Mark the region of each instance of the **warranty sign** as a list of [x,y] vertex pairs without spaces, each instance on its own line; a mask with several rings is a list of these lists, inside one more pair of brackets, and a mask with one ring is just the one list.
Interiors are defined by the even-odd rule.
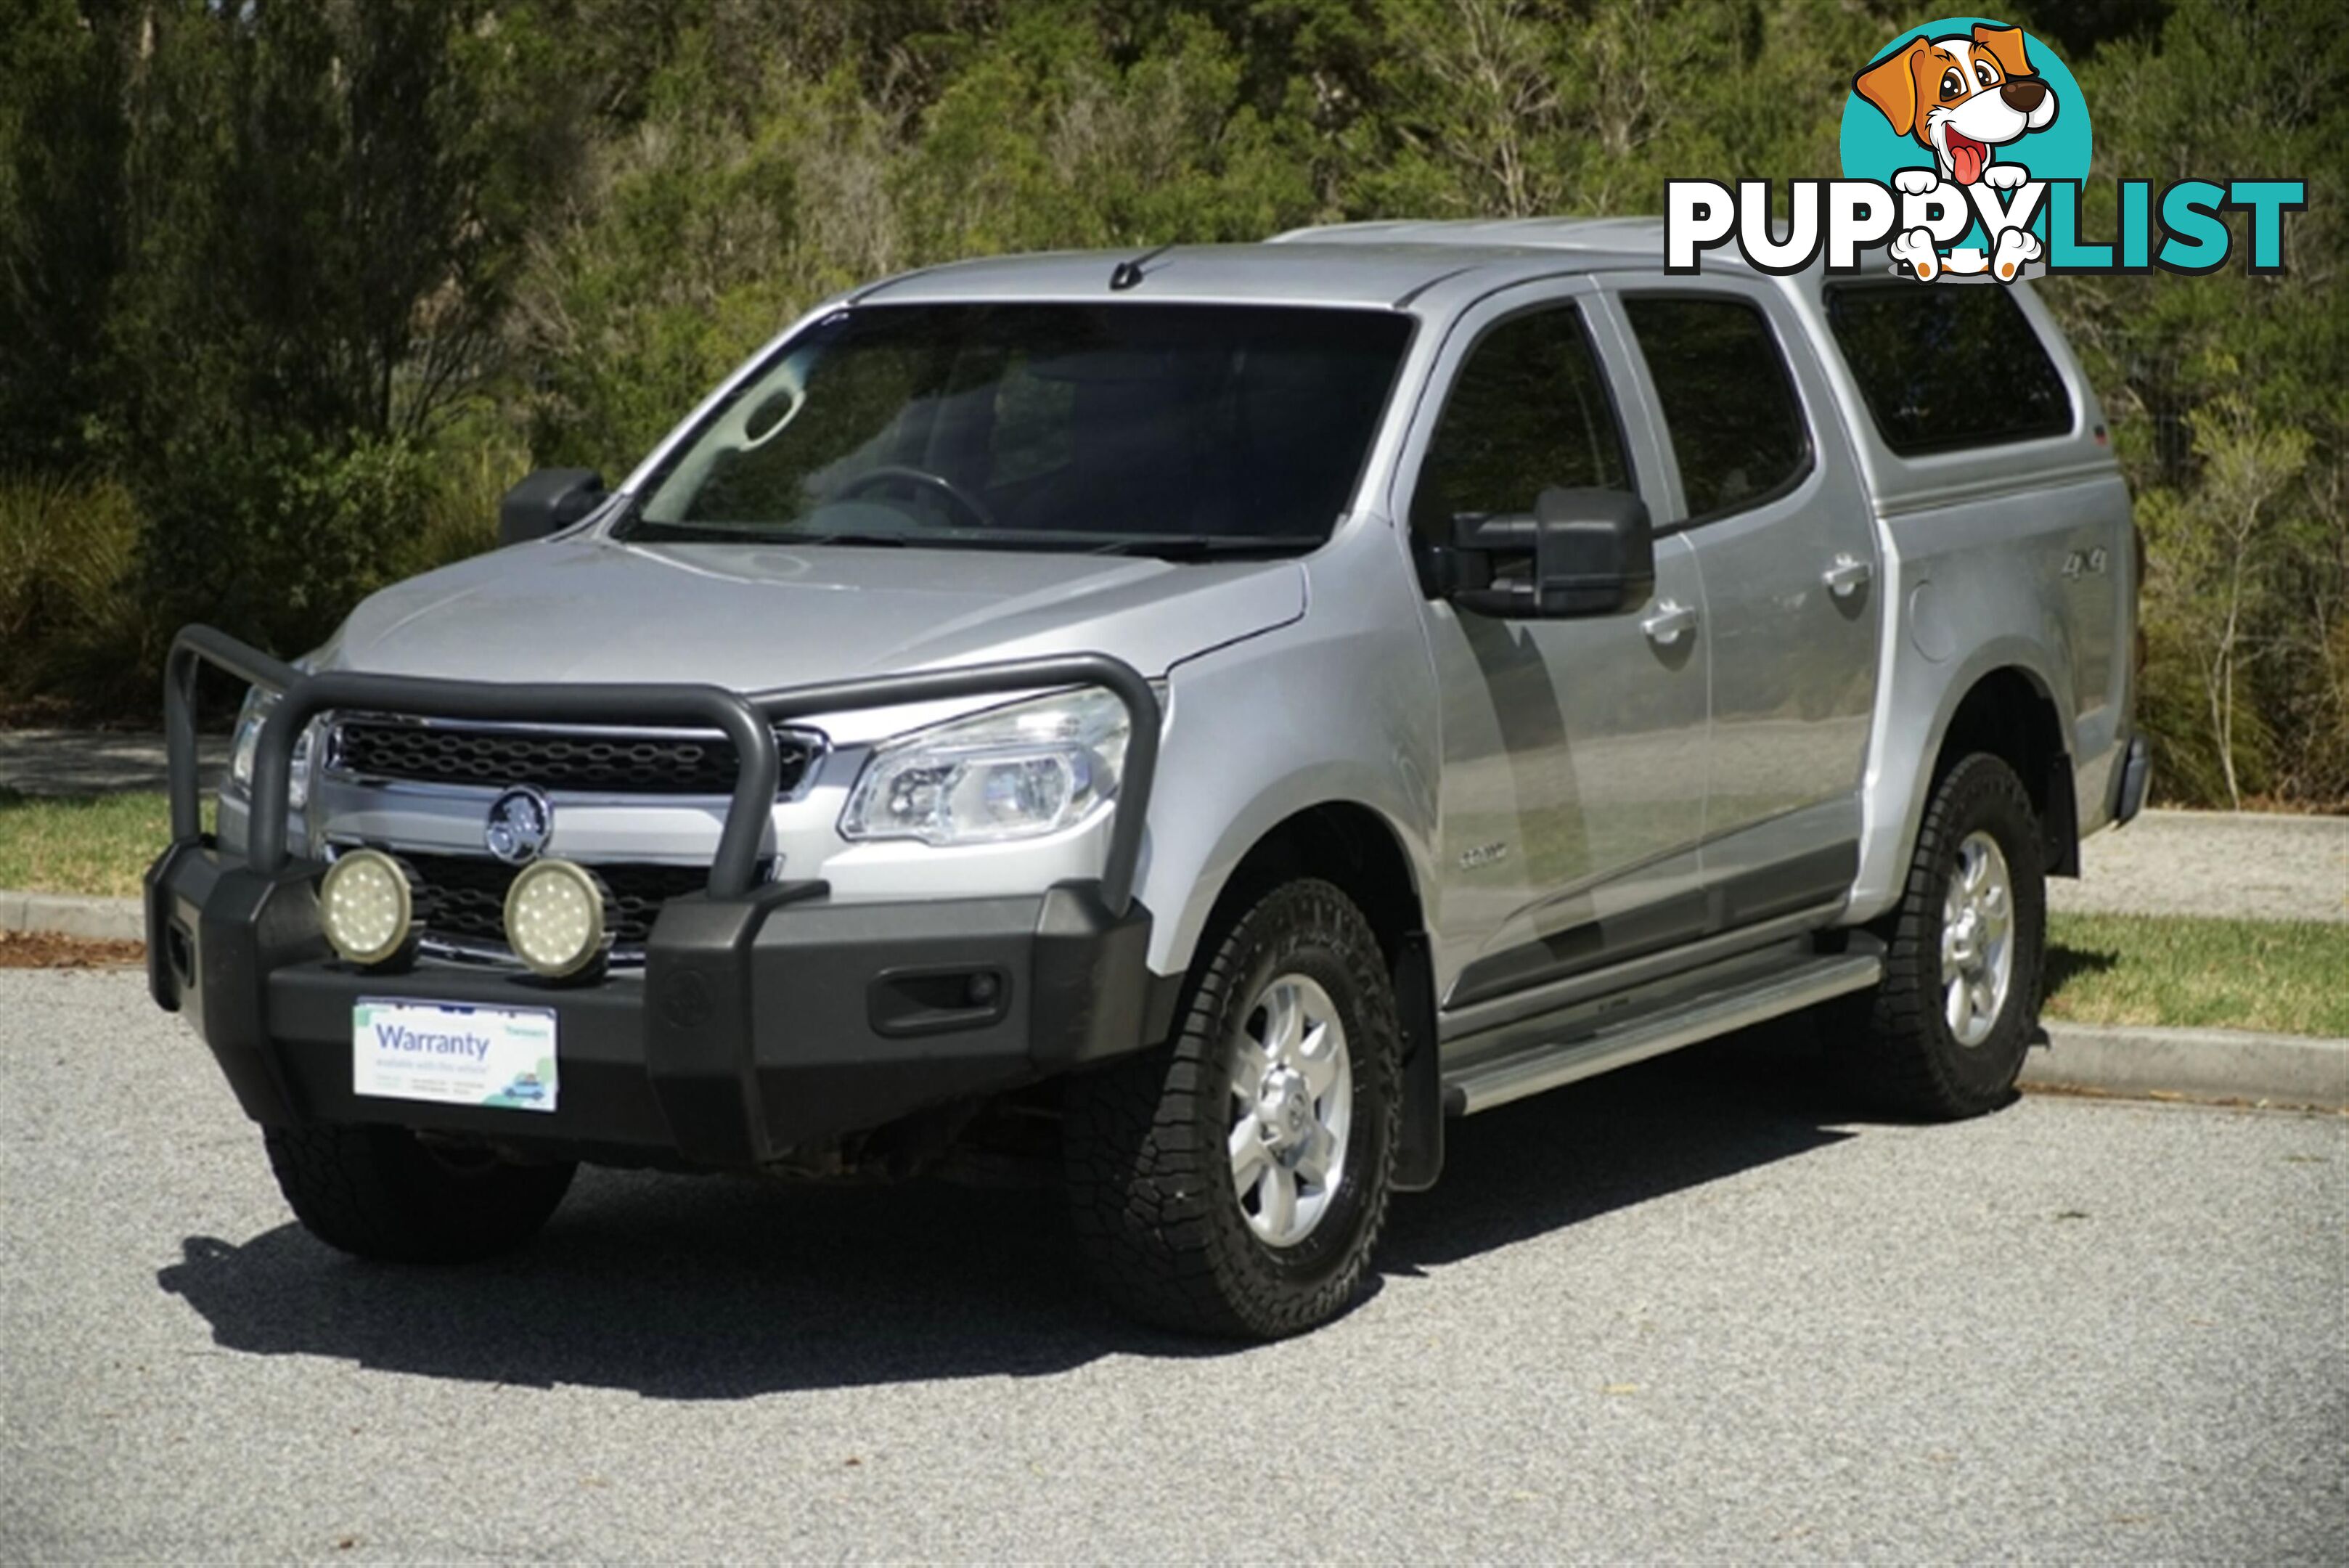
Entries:
[[549,1009],[500,1009],[441,1002],[362,998],[353,1010],[353,1091],[357,1096],[552,1112],[557,1098],[556,1014]]

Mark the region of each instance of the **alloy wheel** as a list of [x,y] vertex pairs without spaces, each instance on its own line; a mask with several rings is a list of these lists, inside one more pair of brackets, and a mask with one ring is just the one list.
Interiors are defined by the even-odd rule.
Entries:
[[1319,984],[1302,975],[1286,972],[1270,981],[1256,999],[1235,1042],[1231,1089],[1233,1106],[1228,1144],[1234,1194],[1252,1231],[1270,1247],[1286,1249],[1302,1242],[1326,1217],[1343,1179],[1352,1116],[1352,1074],[1345,1031],[1330,996]]

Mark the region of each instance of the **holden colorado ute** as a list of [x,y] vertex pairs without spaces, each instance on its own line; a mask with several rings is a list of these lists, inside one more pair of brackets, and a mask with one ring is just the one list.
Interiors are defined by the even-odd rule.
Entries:
[[[1342,1310],[1370,1269],[1392,1194],[1433,1184],[1454,1119],[1798,1009],[1882,1103],[1929,1118],[1982,1114],[2011,1096],[2040,1002],[2046,877],[2076,874],[2080,838],[2139,809],[2147,754],[2131,722],[2137,554],[2127,498],[2093,392],[2029,286],[1766,275],[1718,256],[1697,276],[1664,274],[1656,223],[1627,221],[1344,226],[1251,244],[974,260],[875,283],[819,306],[734,374],[614,490],[581,470],[536,473],[506,499],[501,549],[380,591],[292,665],[198,626],[176,641],[167,691],[174,839],[147,879],[152,994],[197,1023],[305,1226],[338,1249],[395,1261],[470,1260],[520,1244],[547,1220],[581,1161],[826,1178],[914,1173],[999,1156],[1054,1158],[1092,1272],[1129,1310],[1185,1329],[1259,1337],[1308,1329]],[[194,700],[206,664],[249,686],[212,835],[201,830]]]

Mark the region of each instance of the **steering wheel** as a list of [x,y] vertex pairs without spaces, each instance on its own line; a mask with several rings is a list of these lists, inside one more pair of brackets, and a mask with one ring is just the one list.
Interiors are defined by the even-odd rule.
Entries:
[[992,527],[996,521],[991,512],[981,503],[943,475],[906,465],[885,464],[868,470],[846,481],[829,498],[833,501],[846,501],[866,489],[894,483],[908,483],[935,491],[954,503],[980,526]]

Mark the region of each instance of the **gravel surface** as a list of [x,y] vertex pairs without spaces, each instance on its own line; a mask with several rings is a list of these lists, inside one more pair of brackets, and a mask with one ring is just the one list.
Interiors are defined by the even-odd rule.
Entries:
[[1950,1128],[1857,1124],[1809,1074],[1748,1039],[1670,1059],[1461,1125],[1444,1186],[1399,1204],[1380,1290],[1340,1324],[1296,1342],[1239,1350],[1175,1342],[1120,1325],[1069,1278],[1056,1210],[1042,1194],[943,1189],[818,1192],[745,1182],[590,1171],[536,1247],[489,1268],[402,1272],[338,1258],[288,1225],[257,1146],[193,1036],[148,1005],[135,973],[5,971],[0,989],[0,1561],[172,1557],[420,1558],[1869,1559],[2344,1559],[2349,1538],[2349,1119],[2039,1097]]
[[2195,915],[2245,919],[2349,921],[2349,817],[2152,810],[2126,826],[2093,835],[2082,844],[2083,877],[2051,879],[2047,887],[2053,909],[2085,912]]

